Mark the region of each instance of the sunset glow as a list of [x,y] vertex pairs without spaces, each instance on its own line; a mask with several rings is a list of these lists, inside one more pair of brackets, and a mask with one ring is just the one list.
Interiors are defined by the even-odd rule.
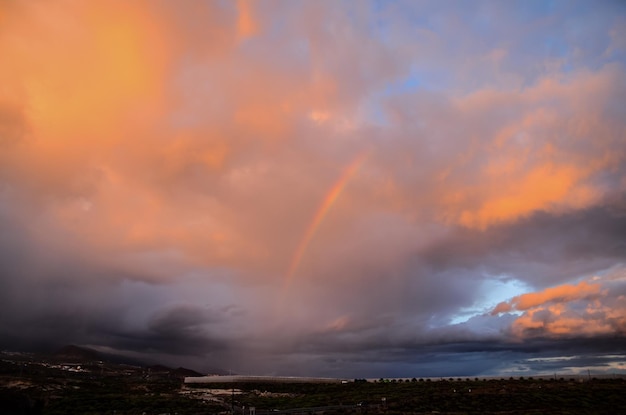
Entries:
[[[69,344],[85,345],[108,352],[205,370],[219,366],[238,373],[351,377],[412,376],[465,376],[515,373],[521,360],[529,372],[541,372],[568,353],[583,356],[622,356],[626,341],[626,5],[617,1],[483,1],[451,4],[437,1],[141,1],[0,1],[0,348],[42,350]],[[615,359],[598,367],[626,372]]]

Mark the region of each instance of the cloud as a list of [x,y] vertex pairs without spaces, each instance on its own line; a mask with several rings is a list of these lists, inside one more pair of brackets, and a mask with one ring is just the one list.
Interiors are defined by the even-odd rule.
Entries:
[[255,20],[253,16],[252,10],[252,6],[251,2],[244,0],[240,0],[237,2],[238,16],[237,27],[239,35],[242,37],[248,37],[255,34],[258,30],[258,24]]
[[611,335],[622,336],[626,328],[626,322],[624,311],[626,304],[626,297],[619,292],[624,290],[619,282],[617,287],[613,280],[608,278],[596,277],[593,283],[582,281],[576,285],[564,285],[547,288],[543,291],[523,294],[508,301],[499,303],[492,311],[492,315],[517,311],[524,312],[512,322],[510,329],[513,335],[520,338],[543,336],[550,337],[557,337]]
[[400,373],[403,361],[434,374],[441,366],[432,359],[450,359],[467,373],[479,370],[481,358],[496,371],[500,353],[509,359],[543,341],[565,347],[561,340],[623,335],[623,285],[607,276],[624,268],[625,234],[624,57],[618,34],[623,11],[618,5],[517,5],[503,8],[488,2],[453,10],[436,2],[361,3],[349,8],[334,2],[158,2],[85,4],[68,0],[54,5],[9,2],[1,6],[0,51],[6,62],[0,69],[0,307],[3,345],[24,347],[77,342],[124,353],[216,366],[220,363],[262,371],[337,372],[344,369],[365,375],[367,361],[385,373]]
[[587,299],[591,297],[598,297],[600,293],[600,284],[590,284],[585,281],[581,281],[578,285],[565,285],[547,288],[541,292],[523,294],[515,297],[507,302],[499,303],[491,313],[494,314],[516,310],[523,311],[545,305],[546,303],[557,302],[564,303],[576,300]]
[[[438,202],[441,219],[467,226],[483,229],[494,224],[514,221],[539,211],[562,213],[593,206],[605,198],[606,180],[614,180],[617,176],[606,175],[608,171],[621,171],[624,157],[622,150],[611,152],[608,148],[619,147],[619,119],[598,114],[598,108],[616,104],[612,96],[615,86],[622,84],[623,72],[622,67],[609,65],[596,73],[582,73],[565,79],[548,76],[525,88],[516,90],[478,90],[452,101],[445,96],[419,93],[390,99],[388,109],[399,122],[411,125],[416,120],[423,120],[411,130],[415,135],[427,138],[409,145],[415,149],[404,156],[408,167],[416,163],[435,180],[419,183],[429,195],[428,200]],[[396,187],[402,186],[401,194],[408,194],[403,188],[418,184],[401,175],[400,165],[394,168]],[[411,200],[404,203],[412,207],[420,202]],[[587,140],[592,130],[595,138],[593,142]],[[594,103],[583,99],[592,94]],[[576,114],[576,122],[570,121],[570,114]],[[447,118],[455,122],[446,124]]]

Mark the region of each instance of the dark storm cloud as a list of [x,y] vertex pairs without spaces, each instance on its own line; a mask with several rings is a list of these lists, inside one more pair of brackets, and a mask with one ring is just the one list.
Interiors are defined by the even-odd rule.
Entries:
[[609,201],[604,205],[565,214],[536,213],[513,224],[496,226],[484,231],[459,228],[446,237],[417,254],[418,264],[423,264],[436,273],[452,268],[477,270],[489,275],[522,278],[538,287],[557,284],[574,276],[583,276],[596,270],[603,270],[618,262],[626,261],[626,208],[621,200]]
[[195,363],[202,362],[203,368],[206,364],[217,366],[218,362],[211,360],[207,361],[207,356],[217,352],[223,352],[229,349],[229,339],[224,339],[217,333],[212,333],[208,330],[176,328],[165,328],[153,325],[143,330],[117,330],[109,328],[109,332],[103,330],[102,336],[83,340],[87,344],[105,344],[111,351],[123,355],[142,356],[146,359],[154,360],[156,356],[165,356],[164,363],[172,364],[185,358],[190,359],[201,357]]
[[[564,374],[586,373],[588,367],[594,374],[605,374],[616,373],[624,370],[623,363],[626,358],[623,354],[626,339],[618,337],[602,337],[602,345],[598,347],[598,338],[572,338],[567,340],[537,339],[525,343],[494,340],[482,340],[448,341],[431,344],[408,343],[391,345],[387,342],[380,342],[370,348],[348,348],[340,353],[338,348],[316,352],[312,350],[304,351],[299,355],[306,368],[315,367],[321,372],[329,375],[369,377],[374,373],[382,377],[508,376],[516,376],[532,374],[551,375],[554,371]],[[614,363],[622,361],[622,367]]]
[[68,344],[103,344],[129,351],[159,350],[174,353],[199,353],[219,346],[222,341],[211,339],[210,334],[194,329],[203,324],[209,323],[233,310],[227,310],[221,315],[212,316],[208,310],[186,306],[157,310],[150,318],[142,332],[132,331],[124,325],[133,308],[141,307],[142,298],[123,299],[119,284],[126,279],[137,279],[136,275],[117,269],[106,270],[85,262],[64,251],[51,250],[34,239],[27,226],[0,211],[0,316],[0,330],[3,334],[0,347],[31,350],[48,350]]
[[0,67],[0,326],[0,348],[49,348],[73,343],[134,357],[259,373],[350,376],[432,375],[457,376],[506,372],[512,362],[526,370],[551,367],[560,354],[608,355],[623,347],[626,244],[625,60],[623,8],[616,3],[522,2],[504,7],[493,1],[451,8],[440,2],[360,2],[354,7],[332,1],[281,3],[239,1],[199,3],[71,2],[58,5],[15,3],[0,15],[0,53],[7,58]]

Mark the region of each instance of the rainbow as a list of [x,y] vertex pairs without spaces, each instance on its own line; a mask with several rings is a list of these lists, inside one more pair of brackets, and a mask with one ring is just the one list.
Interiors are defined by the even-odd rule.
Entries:
[[363,151],[357,155],[353,161],[346,167],[339,178],[329,190],[326,194],[306,230],[303,237],[297,247],[292,259],[286,276],[285,289],[290,285],[310,242],[313,238],[331,207],[339,197],[347,184],[360,168],[369,156],[370,151]]

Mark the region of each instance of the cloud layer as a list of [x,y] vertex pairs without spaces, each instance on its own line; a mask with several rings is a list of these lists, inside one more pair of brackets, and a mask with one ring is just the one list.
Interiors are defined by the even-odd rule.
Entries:
[[0,2],[0,187],[0,331],[4,347],[40,348],[76,343],[134,356],[204,367],[226,366],[236,372],[352,376],[456,375],[508,372],[522,360],[524,369],[540,371],[547,360],[580,354],[607,363],[605,370],[622,370],[623,359],[601,360],[623,350],[626,321],[626,108],[626,47],[622,35],[626,11],[620,3],[520,2],[504,7],[495,1],[451,8],[436,2],[249,2],[82,2],[65,0],[52,3]]

